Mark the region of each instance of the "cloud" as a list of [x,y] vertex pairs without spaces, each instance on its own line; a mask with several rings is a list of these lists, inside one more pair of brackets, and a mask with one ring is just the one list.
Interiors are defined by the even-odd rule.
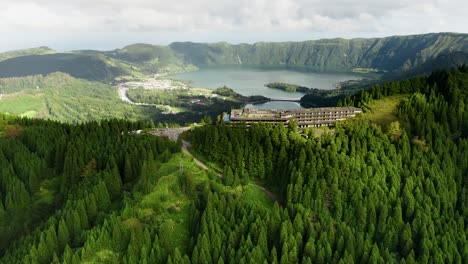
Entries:
[[[97,39],[81,39],[81,42],[103,43],[110,40],[121,42],[139,40],[146,42],[158,40],[155,36],[159,36],[160,42],[170,42],[185,37],[192,38],[187,40],[220,41],[225,40],[240,42],[244,41],[313,39],[327,37],[365,37],[447,31],[464,31],[468,20],[462,12],[468,9],[468,2],[460,0],[362,0],[263,0],[139,0],[3,0],[0,4],[0,34],[11,36],[9,43],[17,45],[20,40],[26,44],[41,41],[65,46],[70,39],[93,37]],[[0,49],[9,44],[2,43]]]

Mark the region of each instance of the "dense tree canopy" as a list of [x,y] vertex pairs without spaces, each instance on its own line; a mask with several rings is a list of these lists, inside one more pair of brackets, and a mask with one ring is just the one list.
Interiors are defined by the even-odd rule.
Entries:
[[[285,204],[286,215],[281,218],[288,231],[279,230],[279,234],[287,237],[286,242],[276,236],[278,229],[267,228],[269,237],[265,252],[270,252],[274,249],[278,256],[264,255],[262,259],[278,258],[280,262],[371,262],[426,262],[430,260],[437,262],[468,262],[466,198],[468,163],[468,112],[467,103],[468,73],[465,66],[455,70],[434,72],[431,76],[384,84],[346,99],[344,103],[364,107],[372,100],[395,94],[413,94],[399,106],[398,114],[403,130],[398,121],[385,132],[378,126],[364,122],[353,121],[337,126],[335,133],[316,138],[311,134],[305,133],[301,136],[293,132],[294,127],[287,128],[273,125],[233,126],[221,125],[201,128],[193,133],[191,138],[197,149],[213,160],[228,168],[228,175],[232,174],[242,182],[259,178],[280,194]],[[239,226],[252,225],[256,217],[242,225],[242,215],[229,216],[234,209],[223,214],[220,205],[211,220],[221,226],[232,226],[222,241],[228,243],[229,234],[244,234],[244,242],[236,246],[234,252],[242,251],[253,254],[259,243],[251,228],[239,232]],[[258,212],[259,226],[271,227],[271,215]],[[215,241],[216,234],[208,232],[208,241]],[[233,260],[232,255],[226,254],[223,261]],[[229,219],[237,221],[231,225]],[[250,217],[255,213],[245,213]],[[226,176],[227,185],[231,183]]]
[[[160,181],[167,171],[163,168],[178,151],[180,145],[161,138],[128,133],[148,125],[116,120],[72,126],[49,121],[21,119],[0,115],[0,236],[0,263],[77,263],[89,261],[116,263],[377,263],[400,262],[468,263],[468,131],[468,71],[465,66],[457,69],[434,72],[431,76],[383,84],[344,99],[341,104],[365,107],[374,100],[396,94],[408,94],[407,98],[398,107],[398,121],[384,128],[363,120],[351,120],[337,125],[334,132],[317,137],[310,131],[298,132],[294,123],[287,127],[268,124],[244,125],[208,124],[191,131],[187,136],[196,154],[222,169],[223,178],[211,174],[201,182],[192,170],[184,168],[182,163],[172,169],[176,171],[178,187]],[[138,204],[157,198],[150,195],[157,184],[163,184],[163,190],[177,190],[180,202],[187,201],[187,207],[169,206],[166,211],[186,210],[189,221],[173,218],[161,219],[167,212],[153,208],[155,213],[138,209]],[[246,203],[237,193],[253,183],[264,185],[277,201],[272,207]],[[155,193],[162,204],[168,199],[164,194]],[[180,236],[187,236],[187,241],[176,243]]]

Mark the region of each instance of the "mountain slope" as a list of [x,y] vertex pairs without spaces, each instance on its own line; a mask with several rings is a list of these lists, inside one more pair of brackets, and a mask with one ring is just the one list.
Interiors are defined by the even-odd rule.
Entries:
[[395,36],[383,38],[367,39],[327,39],[311,41],[297,42],[268,43],[262,42],[251,45],[247,44],[233,45],[225,43],[204,44],[200,43],[182,42],[171,43],[170,48],[176,52],[182,54],[187,61],[196,65],[217,64],[258,64],[311,66],[316,67],[347,70],[358,67],[382,69],[388,71],[404,71],[418,66],[442,54],[457,51],[468,52],[468,34],[438,33],[432,34],[405,36]]
[[421,74],[426,74],[438,69],[451,68],[458,67],[468,63],[468,53],[464,52],[457,51],[449,53],[443,53],[432,59],[428,60],[422,64],[404,73],[408,76],[416,75]]
[[227,43],[204,43],[178,42],[163,46],[144,44],[136,44],[111,51],[99,51],[87,50],[50,54],[54,51],[44,47],[34,49],[4,53],[0,54],[0,78],[27,76],[62,71],[75,77],[94,81],[109,82],[123,78],[140,78],[151,74],[180,72],[196,70],[196,66],[209,65],[247,64],[254,65],[281,65],[318,68],[328,70],[341,70],[348,71],[355,68],[376,69],[394,73],[418,73],[437,68],[439,63],[448,66],[446,57],[453,57],[458,64],[468,63],[467,56],[460,56],[456,54],[468,54],[468,34],[441,33],[368,39],[328,39],[309,41],[272,43],[264,42],[234,45]]
[[62,53],[60,54],[38,55],[24,56],[10,59],[0,62],[0,78],[13,77],[18,77],[42,74],[43,75],[55,72],[63,72],[75,77],[89,80],[100,81],[110,81],[116,77],[125,73],[122,69],[110,65],[102,58],[98,56],[93,56],[77,54],[66,54]]
[[52,73],[45,76],[33,76],[17,78],[10,78],[0,79],[0,94],[4,94],[0,100],[0,112],[4,112],[24,116],[57,120],[64,122],[75,123],[96,120],[116,118],[123,118],[133,120],[149,120],[156,114],[160,112],[157,108],[151,107],[129,105],[122,101],[118,96],[117,88],[106,84],[79,79],[63,73]]
[[37,47],[39,48],[34,48],[28,49],[18,50],[1,53],[0,54],[0,61],[2,61],[13,58],[18,57],[32,55],[37,55],[50,54],[55,53],[55,51],[47,47]]
[[179,72],[195,70],[195,66],[185,63],[181,55],[177,54],[168,47],[148,44],[133,44],[126,47],[105,53],[109,57],[120,60],[140,66],[145,73],[149,74],[160,73]]
[[[403,101],[393,104],[395,120],[381,127],[362,117],[340,123],[333,132],[317,137],[309,130],[299,134],[294,121],[287,126],[267,124],[229,126],[222,122],[194,127],[183,138],[190,141],[192,153],[212,169],[201,169],[193,159],[178,150],[188,142],[175,142],[145,133],[139,134],[132,132],[152,127],[151,123],[114,120],[73,125],[41,120],[22,119],[0,114],[0,238],[0,263],[323,263],[468,263],[468,247],[466,224],[468,217],[468,183],[465,178],[468,167],[468,67],[438,71],[427,77],[421,77],[375,86],[346,99],[342,103],[363,107],[382,99],[394,100],[397,95]],[[213,169],[222,171],[222,178]]]
[[197,67],[185,63],[181,56],[175,53],[167,47],[142,44],[136,44],[120,49],[106,52],[89,50],[75,51],[68,53],[42,54],[43,53],[48,53],[46,49],[34,49],[0,54],[0,78],[32,76],[40,74],[45,75],[55,72],[63,72],[69,74],[74,77],[93,81],[110,82],[120,78],[140,78],[150,74],[180,72],[193,70]]

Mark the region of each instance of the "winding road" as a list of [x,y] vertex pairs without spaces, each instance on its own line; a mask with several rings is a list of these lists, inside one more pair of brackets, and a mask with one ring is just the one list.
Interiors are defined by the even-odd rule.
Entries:
[[138,103],[134,102],[127,96],[127,92],[129,89],[128,87],[120,86],[118,86],[118,91],[120,99],[125,102],[129,104],[136,105],[142,105],[151,106],[151,104],[142,103]]
[[[182,152],[189,156],[193,158],[194,162],[200,167],[205,170],[210,170],[210,168],[202,162],[193,156],[187,148],[191,147],[190,143],[184,140],[182,148]],[[267,194],[273,201],[277,201],[279,202],[278,198],[275,194],[264,187],[260,185],[254,183],[250,183],[248,184],[258,188]],[[223,178],[223,175],[212,170],[219,178]]]
[[[182,133],[191,129],[191,127],[181,127],[177,128],[167,128],[155,129],[149,133],[152,135],[166,137],[172,140],[177,141],[179,137]],[[190,153],[189,149],[192,145],[187,141],[183,140],[181,150],[184,154],[192,158],[195,163],[201,168],[205,170],[214,172],[219,178],[223,178],[223,175],[211,169],[205,164],[199,160]],[[249,183],[249,185],[255,186],[264,192],[274,201],[277,201],[282,207],[282,205],[276,194],[270,191],[264,187],[260,185],[253,183]]]
[[[210,170],[207,165],[200,161],[191,154],[188,149],[191,146],[190,143],[184,140],[183,139],[183,144],[181,149],[183,153],[191,157],[196,164],[200,167],[205,170]],[[218,177],[222,178],[223,177],[222,175],[217,173]]]

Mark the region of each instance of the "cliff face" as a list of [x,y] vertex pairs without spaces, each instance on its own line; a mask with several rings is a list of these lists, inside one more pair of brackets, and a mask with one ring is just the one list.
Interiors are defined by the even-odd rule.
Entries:
[[145,44],[136,44],[112,51],[99,51],[87,50],[58,53],[45,47],[0,53],[0,78],[27,76],[61,71],[78,78],[96,81],[109,82],[120,76],[135,76],[139,77],[150,74],[180,72],[193,70],[202,65],[228,65],[239,64],[262,65],[286,65],[292,67],[309,67],[327,70],[351,70],[355,68],[365,68],[359,70],[381,70],[397,74],[417,74],[430,71],[436,68],[457,66],[463,64],[468,64],[468,34],[442,33],[369,39],[329,39],[299,42],[264,42],[234,45],[227,43],[204,43],[178,42],[165,46],[160,46]]
[[233,45],[226,43],[205,44],[201,43],[182,42],[172,43],[169,47],[177,53],[182,55],[188,63],[198,65],[221,64],[255,64],[276,65],[309,66],[334,69],[371,68],[389,71],[409,70],[436,58],[440,55],[455,52],[468,53],[468,34],[439,33],[409,36],[398,36],[370,39],[332,39],[311,41],[271,43],[262,42],[251,45],[247,44]]

